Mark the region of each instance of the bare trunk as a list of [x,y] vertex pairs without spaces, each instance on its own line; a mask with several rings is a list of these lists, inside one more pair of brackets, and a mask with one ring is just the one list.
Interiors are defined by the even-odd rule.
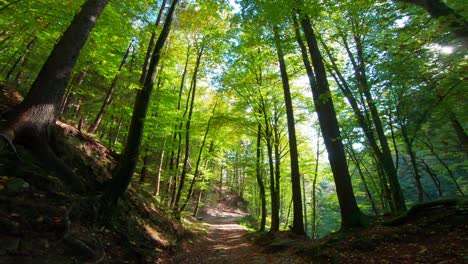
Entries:
[[101,122],[107,108],[110,105],[114,91],[116,87],[120,77],[120,74],[125,64],[126,64],[129,53],[133,45],[133,40],[132,40],[127,48],[117,72],[107,92],[106,96],[100,109],[94,121],[88,130],[89,133],[95,133]]
[[182,194],[185,183],[186,174],[188,173],[189,167],[190,142],[190,132],[191,122],[194,106],[197,85],[197,81],[199,68],[201,64],[201,60],[204,49],[203,45],[198,52],[197,57],[196,63],[192,79],[191,89],[192,91],[190,102],[190,107],[189,105],[187,119],[185,126],[185,151],[184,162],[183,162],[181,175],[177,192],[174,204],[174,207],[177,208]]
[[257,139],[256,160],[256,177],[257,183],[259,187],[260,196],[261,204],[261,218],[259,231],[263,232],[264,230],[265,232],[266,216],[266,206],[265,187],[263,182],[262,173],[262,168],[261,157],[262,153],[261,148],[261,125],[259,122],[257,130]]
[[111,182],[102,199],[102,210],[107,211],[112,209],[118,198],[122,196],[127,189],[129,185],[136,167],[143,135],[145,121],[153,89],[158,66],[161,57],[161,53],[168,37],[175,9],[179,0],[174,0],[171,6],[162,30],[156,43],[152,56],[147,76],[142,90],[139,90],[136,98],[127,140],[121,159],[113,173],[113,177]]
[[293,107],[289,84],[289,78],[287,72],[283,49],[282,50],[280,35],[277,27],[274,27],[274,33],[275,41],[280,69],[285,101],[287,117],[290,155],[291,171],[292,194],[293,200],[293,222],[292,231],[298,235],[305,235],[305,232],[303,220],[303,215],[300,178],[298,155],[296,138],[294,114],[293,113]]
[[[340,226],[344,229],[366,225],[366,219],[359,209],[356,202],[349,173],[335,110],[332,99],[322,58],[312,26],[308,17],[303,15],[301,16],[301,24],[305,34],[315,72],[315,77],[310,69],[307,70],[312,90],[315,105],[325,144],[328,152],[329,160],[332,170],[341,211],[341,215],[342,221]],[[308,61],[308,57],[304,58],[305,66]]]

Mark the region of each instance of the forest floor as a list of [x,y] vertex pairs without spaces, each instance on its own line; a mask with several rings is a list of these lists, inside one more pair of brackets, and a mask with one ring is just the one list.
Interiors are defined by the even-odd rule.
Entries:
[[250,263],[260,264],[281,263],[305,263],[306,260],[296,255],[291,255],[286,251],[275,254],[264,250],[262,246],[256,244],[253,237],[244,226],[237,222],[248,214],[235,206],[231,205],[225,201],[219,201],[214,207],[210,206],[203,208],[196,219],[188,216],[185,220],[192,230],[196,235],[194,239],[185,241],[182,247],[183,250],[170,258],[159,262],[166,264],[177,264],[181,263],[192,264],[227,264]]
[[197,220],[193,217],[186,217],[187,224],[196,235],[193,239],[187,240],[183,243],[182,251],[167,259],[161,259],[156,263],[173,264],[183,263],[196,264],[224,263],[228,264],[247,263],[257,264],[268,263],[357,263],[436,263],[440,264],[457,263],[468,263],[467,205],[465,201],[454,206],[442,203],[426,207],[390,225],[383,224],[382,220],[374,222],[369,228],[331,234],[321,239],[313,240],[303,237],[298,237],[289,232],[265,233],[258,233],[248,232],[245,227],[238,224],[240,219],[248,215],[225,198],[230,195],[221,195],[222,199],[218,200],[217,204],[209,205],[202,209]]

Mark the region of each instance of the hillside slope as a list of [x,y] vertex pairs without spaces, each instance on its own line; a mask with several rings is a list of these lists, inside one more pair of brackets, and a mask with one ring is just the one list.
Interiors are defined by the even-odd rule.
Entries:
[[[177,249],[179,240],[184,232],[180,224],[169,217],[167,213],[158,208],[158,202],[137,184],[133,184],[118,204],[115,214],[106,226],[99,224],[96,205],[106,183],[111,177],[110,170],[115,164],[115,160],[108,149],[91,137],[81,132],[73,126],[62,122],[57,122],[55,142],[50,143],[57,155],[79,175],[86,188],[85,192],[78,194],[70,192],[65,184],[52,173],[42,168],[28,150],[18,146],[4,145],[4,149],[0,152],[0,242],[0,263],[80,263],[84,261],[110,263],[152,263]],[[6,110],[21,100],[20,96],[12,90],[1,86],[0,110]]]

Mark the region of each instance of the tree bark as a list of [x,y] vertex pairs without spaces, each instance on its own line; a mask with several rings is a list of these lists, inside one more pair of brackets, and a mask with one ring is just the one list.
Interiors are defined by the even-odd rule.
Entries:
[[266,206],[265,187],[263,182],[262,173],[262,168],[261,157],[262,153],[261,148],[261,125],[259,122],[257,129],[257,139],[256,160],[256,177],[257,183],[259,187],[260,196],[261,204],[261,218],[259,231],[263,232],[264,230],[265,232],[266,216]]
[[[329,58],[332,68],[335,72],[333,76],[341,90],[349,102],[359,124],[370,146],[378,165],[384,173],[382,176],[387,178],[383,179],[383,190],[387,197],[392,197],[389,201],[392,212],[397,213],[403,213],[406,209],[405,202],[399,182],[389,146],[385,135],[380,117],[371,94],[366,75],[362,43],[359,36],[354,31],[355,35],[356,50],[358,55],[356,59],[351,51],[346,37],[342,33],[341,36],[343,42],[354,71],[354,75],[361,92],[364,96],[367,103],[367,107],[371,113],[371,120],[368,120],[367,116],[360,109],[358,102],[347,81],[343,76],[335,62],[331,53],[326,44],[322,42],[325,51]],[[374,125],[381,148],[378,145],[371,126],[368,122],[372,122]],[[387,183],[390,183],[390,188],[387,187]]]
[[185,125],[185,153],[183,165],[177,193],[175,198],[174,207],[178,209],[178,204],[180,200],[185,183],[186,174],[188,173],[189,167],[190,142],[190,132],[191,122],[194,106],[197,85],[197,81],[199,69],[204,51],[204,46],[202,45],[198,51],[196,63],[192,79],[191,89],[192,91],[186,124]]
[[432,18],[436,19],[443,28],[450,32],[452,32],[459,38],[463,39],[465,46],[468,36],[468,23],[466,19],[462,15],[457,13],[451,8],[441,0],[400,0],[398,1],[416,5],[421,7],[425,9],[429,14]]
[[319,164],[320,156],[320,139],[319,141],[321,130],[320,132],[320,128],[317,134],[316,151],[316,161],[315,165],[314,174],[312,185],[312,215],[311,224],[312,230],[311,235],[312,239],[316,239],[317,237],[317,202],[316,189],[318,173]]
[[[99,16],[107,4],[109,0],[88,0],[82,6],[80,10],[55,46],[32,85],[30,90],[23,101],[13,110],[12,114],[6,123],[0,130],[0,134],[8,141],[15,141],[23,144],[37,154],[45,166],[55,168],[59,175],[70,184],[73,189],[82,189],[79,178],[69,168],[65,169],[66,167],[53,152],[48,145],[48,129],[55,123],[62,100],[73,69],[81,50],[89,36]],[[60,173],[59,167],[68,173]],[[57,162],[61,163],[57,168]]]
[[[315,73],[315,78],[310,68],[307,70],[312,90],[315,105],[328,155],[333,174],[341,212],[341,227],[344,229],[366,226],[366,221],[365,216],[361,213],[357,205],[353,190],[349,173],[347,163],[335,110],[333,103],[324,65],[313,29],[309,19],[306,15],[302,14],[301,19],[301,24],[305,34]],[[305,66],[308,58],[304,58]]]
[[106,96],[100,109],[94,121],[88,130],[89,133],[95,133],[101,122],[107,108],[110,104],[112,99],[113,94],[118,83],[120,76],[120,74],[125,64],[126,64],[129,53],[133,45],[133,39],[132,39],[124,54],[123,58],[116,74],[107,92]]
[[[140,84],[143,85],[145,81],[147,75],[148,69],[150,62],[156,39],[157,34],[155,30],[153,30],[148,46],[143,65],[142,69],[142,73],[140,77]],[[166,0],[163,0],[156,20],[155,23],[155,27],[159,27],[162,16],[163,10],[165,9],[166,5]]]
[[295,122],[291,95],[289,83],[289,79],[284,58],[284,53],[281,44],[278,26],[273,29],[274,33],[275,42],[280,69],[282,83],[287,117],[290,155],[291,173],[292,192],[293,202],[293,221],[292,232],[298,235],[305,235],[305,232],[303,220],[303,215],[301,191],[301,182],[299,168],[299,164],[297,146],[295,127]]
[[155,186],[153,195],[156,196],[158,196],[160,191],[161,175],[162,176],[163,165],[165,150],[166,142],[166,138],[164,135],[164,140],[163,145],[160,156],[157,174],[155,182]]
[[213,108],[212,112],[212,116],[209,118],[205,132],[199,151],[196,163],[194,175],[189,188],[187,196],[185,201],[179,210],[179,212],[183,211],[186,207],[192,195],[193,189],[194,186],[196,181],[200,174],[199,168],[202,157],[202,153],[205,145],[208,134],[210,130],[211,122],[214,116],[217,105],[217,101]]
[[179,0],[174,0],[170,8],[160,35],[157,41],[151,58],[151,62],[149,68],[142,90],[138,91],[136,98],[127,140],[121,159],[113,173],[112,180],[102,198],[102,210],[106,211],[111,210],[118,198],[124,194],[129,185],[137,164],[140,148],[143,136],[144,126],[151,96],[153,89],[158,66],[161,57],[161,53],[169,34],[175,9]]
[[275,183],[275,179],[273,155],[272,137],[273,137],[271,129],[270,119],[268,116],[267,111],[269,111],[266,106],[262,95],[260,93],[260,98],[261,110],[263,118],[264,124],[265,138],[267,149],[269,168],[270,179],[270,183],[271,221],[270,232],[275,232],[279,231],[279,198],[275,187],[277,183]]

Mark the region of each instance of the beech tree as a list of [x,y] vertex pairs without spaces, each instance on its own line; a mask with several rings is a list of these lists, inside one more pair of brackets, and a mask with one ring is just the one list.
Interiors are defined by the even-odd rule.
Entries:
[[69,183],[72,189],[82,189],[81,182],[71,169],[66,166],[54,153],[48,144],[50,133],[50,128],[54,125],[74,66],[82,48],[89,36],[97,20],[109,1],[107,0],[88,0],[83,5],[71,23],[53,49],[38,75],[32,85],[24,100],[9,114],[8,121],[0,130],[1,135],[6,141],[11,142],[19,143],[27,146],[44,165],[57,172],[58,175],[63,175],[63,179]]
[[169,10],[162,30],[156,42],[144,83],[142,89],[138,91],[134,106],[133,113],[126,145],[122,154],[122,157],[113,173],[112,180],[102,198],[102,210],[110,210],[119,197],[123,195],[129,185],[136,167],[140,150],[143,134],[145,121],[156,78],[157,70],[164,46],[168,37],[173,19],[178,0],[174,0],[171,5]]

